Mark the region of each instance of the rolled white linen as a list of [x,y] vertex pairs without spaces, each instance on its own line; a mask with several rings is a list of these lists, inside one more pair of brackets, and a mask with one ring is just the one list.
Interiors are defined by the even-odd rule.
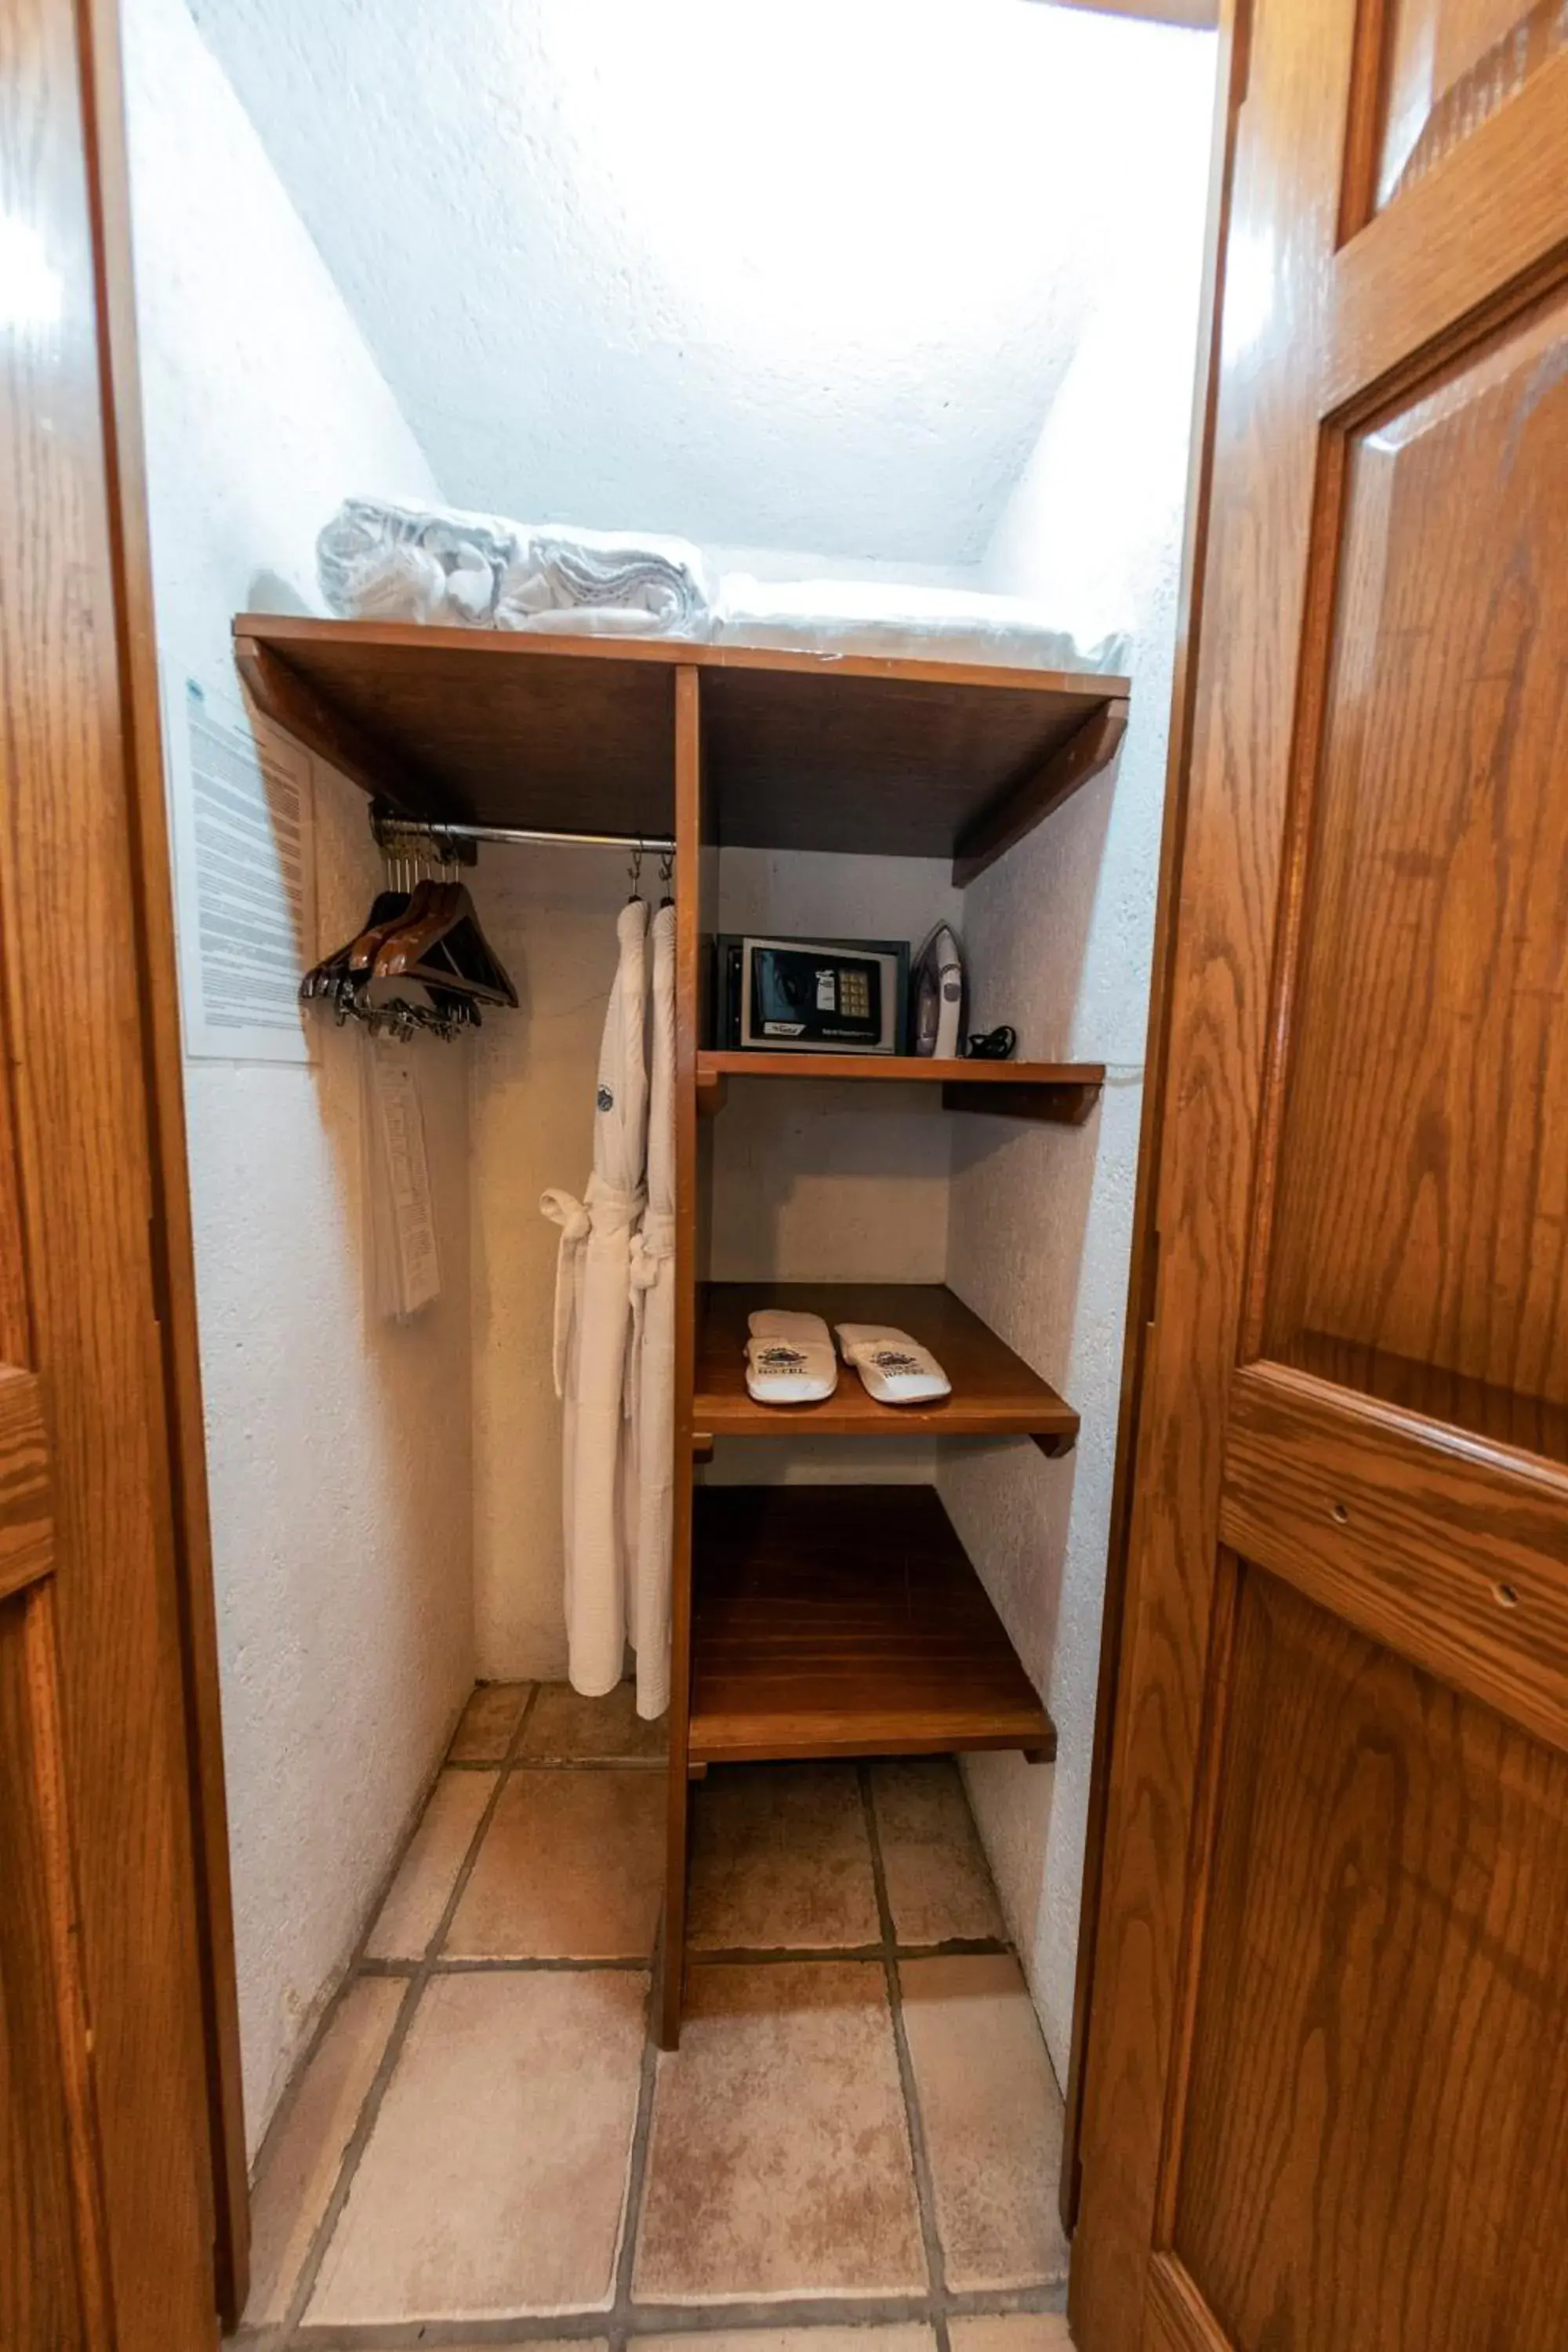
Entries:
[[700,637],[708,634],[710,600],[701,556],[693,543],[676,537],[527,523],[463,510],[416,508],[357,496],[347,499],[317,537],[318,573],[327,606],[341,616],[517,630],[573,628]]

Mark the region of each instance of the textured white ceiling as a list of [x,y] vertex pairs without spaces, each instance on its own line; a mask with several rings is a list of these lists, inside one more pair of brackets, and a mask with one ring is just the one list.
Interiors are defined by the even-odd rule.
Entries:
[[1198,37],[1017,0],[190,0],[194,15],[227,71],[451,499],[535,519],[683,531],[701,541],[944,566],[975,562],[1037,436],[1099,280],[1115,269],[1158,190],[1170,47]]

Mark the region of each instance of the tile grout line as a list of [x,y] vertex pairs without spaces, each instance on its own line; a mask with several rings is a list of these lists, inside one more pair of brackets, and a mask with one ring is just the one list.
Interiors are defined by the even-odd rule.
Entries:
[[[573,1771],[661,1773],[667,1769],[663,1759],[620,1756],[567,1757],[519,1756],[506,1767],[510,1774],[551,1774]],[[440,1770],[467,1773],[489,1771],[501,1769],[496,1759],[445,1759]]]
[[945,2261],[939,2231],[933,2182],[903,2014],[898,1961],[898,1940],[888,1889],[869,1762],[862,1761],[857,1768],[882,1938],[881,1960],[889,2007],[899,2077],[905,2111],[921,2228],[928,2272],[931,2322],[938,2352],[952,2352],[948,2325]]
[[652,2034],[652,1974],[649,1970],[649,2005],[645,2013],[646,2033],[639,2074],[638,2095],[630,2149],[620,2245],[617,2252],[611,2307],[603,2316],[611,2352],[623,2352],[635,2317],[632,2290],[637,2240],[644,2204],[659,2054]]
[[[433,1974],[559,1972],[647,1969],[653,1966],[657,1954],[567,1957],[561,1955],[440,1955],[432,1962]],[[702,1948],[690,1947],[693,1965],[726,1967],[752,1967],[805,1963],[877,1962],[888,1956],[882,1940],[868,1945]],[[1011,1955],[1012,1946],[999,1938],[954,1939],[931,1944],[895,1946],[890,1957],[900,1961],[944,1958],[1002,1957]],[[358,1962],[355,1973],[366,1979],[407,1979],[425,1964],[418,1960],[374,1958]]]
[[[301,2051],[293,2062],[288,2082],[269,2121],[250,2168],[249,2191],[253,2201],[256,2186],[266,2170],[274,2138],[282,2129],[351,1989],[361,1976],[411,1975],[414,1966],[366,1960],[366,1948],[393,1887],[423,1824],[442,1776],[448,1769],[497,1770],[495,1762],[456,1764],[445,1752],[411,1816],[365,1912],[364,1922],[337,1981]],[[258,2335],[258,2341],[268,2341],[284,2325],[280,2320]],[[455,1725],[447,1745],[458,1736]]]
[[[535,1681],[520,1713],[494,1781],[444,1907],[406,1989],[339,2166],[337,2177],[302,2263],[275,2341],[279,2352],[292,2344],[316,2287],[320,2272],[344,2208],[426,1988],[435,1971],[435,1961],[468,1881],[509,1777],[509,1767],[535,1706],[541,1685]],[[349,1973],[357,1978],[363,1946]],[[365,1942],[374,1929],[374,1920],[366,1931]]]
[[[700,2340],[714,2333],[913,2325],[934,2328],[937,2300],[929,2294],[779,2297],[701,2304],[632,2304],[624,2317],[626,2352],[636,2352],[639,2337],[676,2334]],[[505,2347],[617,2340],[618,2311],[609,2310],[540,2313],[485,2320],[450,2318],[300,2326],[295,2340],[295,2352],[403,2352],[403,2347],[471,2352],[480,2346]],[[969,2291],[945,2298],[952,2316],[990,2317],[1058,2314],[1063,2306],[1063,2286]],[[230,2352],[261,2352],[254,2336]]]
[[[374,2352],[405,2347],[537,2346],[553,2339],[607,2339],[607,2352],[637,2352],[637,2338],[661,2332],[700,2336],[717,2330],[918,2324],[933,2330],[937,2352],[951,2352],[949,2318],[1060,2312],[1065,2302],[1063,2283],[985,2290],[950,2290],[937,2221],[934,2186],[904,2016],[898,1964],[902,1959],[1011,1951],[1011,1945],[994,1937],[953,1938],[933,1945],[900,1945],[893,1922],[868,1760],[857,1764],[880,1931],[872,1946],[756,1950],[738,1947],[699,1955],[704,1964],[746,1965],[792,1960],[880,1962],[887,1989],[928,2273],[925,2294],[768,2298],[713,2304],[635,2304],[630,2294],[645,2201],[659,2055],[649,2037],[642,2054],[611,2304],[594,2311],[519,2314],[485,2321],[430,2318],[405,2323],[310,2323],[306,2312],[426,1988],[435,1975],[556,1969],[647,1971],[647,1959],[463,1961],[441,1958],[441,1949],[505,1787],[518,1772],[570,1769],[574,1759],[543,1765],[520,1755],[526,1730],[545,1685],[534,1683],[500,1759],[472,1760],[454,1769],[493,1770],[497,1778],[439,1919],[419,1961],[369,1961],[363,1952],[380,1911],[374,1913],[312,2045],[312,2053],[339,2001],[356,1980],[405,1980],[405,1992],[280,2323],[234,2338],[234,2352]],[[388,1881],[389,1889],[424,1819],[420,1811]],[[626,1769],[632,1759],[604,1759],[599,1769]]]

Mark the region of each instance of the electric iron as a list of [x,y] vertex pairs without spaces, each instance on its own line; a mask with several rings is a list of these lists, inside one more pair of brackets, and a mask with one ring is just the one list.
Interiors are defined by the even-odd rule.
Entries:
[[962,1040],[964,989],[962,956],[958,941],[950,926],[940,922],[929,935],[917,957],[914,976],[914,1053],[918,1057],[959,1058]]

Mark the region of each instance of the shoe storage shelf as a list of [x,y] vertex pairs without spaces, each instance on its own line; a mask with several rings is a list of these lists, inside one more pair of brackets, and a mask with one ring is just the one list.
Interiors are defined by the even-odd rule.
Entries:
[[[1005,853],[1111,758],[1126,724],[1126,679],[922,660],[819,656],[618,638],[562,638],[249,615],[235,622],[237,663],[259,709],[399,814],[425,823],[674,837],[677,845],[678,1204],[674,1643],[667,1889],[656,2032],[668,2047],[680,2030],[689,1781],[717,1761],[1012,1748],[1040,1759],[1055,1755],[1055,1732],[932,1487],[904,1485],[735,1487],[699,1484],[692,1470],[721,1437],[1015,1436],[1057,1454],[1072,1446],[1079,1417],[1062,1399],[943,1286],[700,1284],[699,1117],[718,1114],[732,1084],[938,1085],[949,1110],[1076,1123],[1088,1117],[1105,1076],[1100,1065],[916,1061],[717,1052],[700,1046],[701,940],[716,928],[716,852],[721,845],[950,858],[961,887]],[[745,1317],[764,1302],[903,1328],[931,1349],[953,1382],[951,1397],[912,1409],[879,1406],[849,1375],[824,1403],[783,1412],[753,1404],[743,1385]]]

